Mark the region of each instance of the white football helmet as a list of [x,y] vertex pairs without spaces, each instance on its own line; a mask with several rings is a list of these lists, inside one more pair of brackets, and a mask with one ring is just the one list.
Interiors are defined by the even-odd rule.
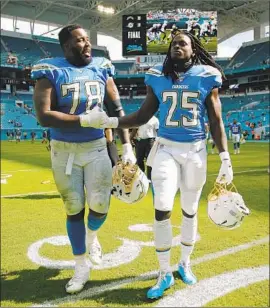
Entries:
[[233,183],[229,187],[225,184],[216,183],[213,189],[208,196],[208,215],[212,222],[213,222],[218,226],[230,230],[236,228],[240,226],[242,222],[244,217],[250,214],[249,208],[247,208],[241,195],[237,192],[236,188]]
[[144,197],[147,193],[149,186],[149,182],[147,177],[140,169],[137,165],[129,163],[123,163],[122,161],[118,161],[117,165],[113,169],[113,183],[112,194],[117,198],[122,201],[130,204],[138,201]]

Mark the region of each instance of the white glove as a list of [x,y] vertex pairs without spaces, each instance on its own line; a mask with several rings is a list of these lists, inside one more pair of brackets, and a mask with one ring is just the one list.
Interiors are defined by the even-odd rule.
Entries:
[[82,127],[86,127],[101,128],[101,129],[108,128],[117,128],[118,126],[118,119],[117,117],[113,117],[111,118],[107,116],[106,112],[99,108],[94,108],[94,109],[87,113],[86,113],[79,115],[80,119],[80,123]]
[[136,163],[136,158],[132,149],[132,145],[130,143],[126,143],[122,145],[123,149],[122,158],[123,163],[127,163],[128,162],[134,164]]
[[218,176],[216,180],[217,183],[223,184],[227,184],[227,185],[231,183],[233,179],[233,173],[231,161],[230,156],[228,152],[223,152],[219,154],[221,161],[221,165]]

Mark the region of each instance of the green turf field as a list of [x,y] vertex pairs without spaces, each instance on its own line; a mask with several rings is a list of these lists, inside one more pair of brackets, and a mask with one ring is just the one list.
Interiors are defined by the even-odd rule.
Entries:
[[[2,142],[1,159],[1,181],[7,181],[2,185],[1,208],[1,306],[23,307],[36,305],[47,306],[71,307],[132,306],[136,307],[159,306],[168,307],[175,304],[179,306],[244,307],[269,307],[269,225],[269,179],[267,171],[269,160],[267,143],[247,143],[242,146],[240,155],[232,155],[235,178],[234,182],[251,211],[251,215],[244,220],[240,228],[229,231],[221,230],[211,223],[207,216],[206,207],[206,198],[212,187],[220,165],[219,156],[208,154],[208,181],[204,188],[199,209],[199,229],[198,240],[193,256],[193,270],[199,280],[198,284],[188,288],[180,279],[176,279],[175,285],[167,292],[162,300],[151,302],[146,299],[146,290],[155,283],[155,277],[158,266],[153,245],[153,234],[151,230],[153,221],[153,209],[151,191],[139,204],[127,205],[113,198],[108,218],[99,235],[104,252],[104,267],[93,269],[84,291],[74,296],[65,295],[64,286],[73,273],[67,268],[72,266],[71,248],[67,244],[65,225],[65,213],[51,174],[49,153],[39,140],[35,144],[24,142],[17,144],[10,142]],[[178,195],[172,217],[174,236],[178,237],[181,218]],[[179,256],[179,247],[172,247],[172,267],[177,264]]]
[[[159,43],[158,41],[154,41],[147,44],[147,52],[150,53],[161,53],[159,54],[167,53],[169,46],[169,42],[167,43]],[[207,44],[205,42],[202,38],[201,41],[201,42],[208,52],[215,53],[217,52],[217,38],[215,37],[207,37],[207,40],[209,40]],[[170,31],[166,30],[167,34],[167,36],[169,35]]]

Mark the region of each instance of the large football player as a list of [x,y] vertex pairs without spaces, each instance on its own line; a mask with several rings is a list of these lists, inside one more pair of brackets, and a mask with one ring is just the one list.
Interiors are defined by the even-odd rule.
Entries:
[[180,188],[181,194],[181,203],[183,215],[181,233],[181,256],[179,262],[178,272],[183,282],[191,285],[198,282],[190,267],[190,259],[196,239],[197,229],[197,212],[201,192],[206,180],[207,158],[205,139],[206,138],[204,121],[205,109],[207,112],[211,133],[218,150],[221,162],[220,170],[216,182],[228,184],[232,182],[233,174],[221,110],[221,104],[218,93],[218,89],[222,83],[222,70],[214,61],[211,56],[203,47],[199,40],[187,31],[181,31],[173,38],[163,65],[157,65],[149,70],[146,75],[147,95],[144,103],[139,110],[127,116],[119,118],[108,118],[105,112],[97,112],[88,117],[88,125],[95,127],[135,127],[145,124],[159,109],[160,115],[160,126],[157,139],[148,157],[147,163],[152,166],[152,181],[154,192],[154,202],[155,210],[154,233],[156,251],[160,266],[160,272],[157,284],[148,290],[147,297],[153,299],[161,297],[166,289],[174,284],[174,278],[171,271],[170,262],[170,253],[172,241],[172,229],[170,219],[176,193]]
[[[82,290],[89,277],[89,267],[86,260],[86,253],[89,253],[90,260],[96,265],[102,262],[102,252],[97,236],[97,232],[106,220],[109,207],[112,183],[112,166],[107,152],[103,129],[86,128],[84,119],[91,111],[94,105],[102,106],[104,100],[109,115],[120,116],[124,115],[116,86],[112,78],[114,72],[114,68],[110,61],[104,58],[91,58],[91,44],[85,30],[79,25],[70,25],[63,28],[59,33],[59,40],[65,57],[59,58],[43,59],[33,66],[32,73],[32,78],[37,80],[34,93],[34,100],[37,117],[41,125],[45,127],[50,127],[51,133],[51,152],[52,168],[56,185],[64,203],[67,216],[66,227],[75,260],[75,274],[66,286],[66,291],[71,294]],[[123,145],[123,161],[136,162],[129,139],[128,131],[119,129],[118,133]],[[85,198],[89,207],[86,229],[84,224],[85,204]]]

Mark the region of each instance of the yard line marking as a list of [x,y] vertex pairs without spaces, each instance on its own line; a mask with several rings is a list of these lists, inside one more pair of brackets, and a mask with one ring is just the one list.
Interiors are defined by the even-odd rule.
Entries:
[[[102,286],[94,287],[87,289],[76,295],[71,295],[67,296],[54,300],[50,301],[46,301],[41,304],[33,305],[30,307],[41,307],[56,306],[60,304],[73,302],[92,297],[96,295],[101,294],[107,291],[118,289],[128,284],[139,281],[143,281],[153,279],[158,277],[158,271],[150,271],[150,272],[142,274],[136,277],[123,279],[122,281],[118,281],[106,284]],[[269,237],[267,237],[244,244],[236,246],[214,253],[207,254],[202,257],[196,259],[190,262],[193,264],[197,264],[235,253],[241,251],[269,242]],[[178,267],[178,263],[172,267],[172,271],[176,271]]]
[[[249,173],[253,172],[257,172],[262,171],[260,172],[265,172],[268,170],[266,169],[255,169],[251,170],[247,170],[243,171],[233,172],[234,175],[237,174]],[[216,176],[219,174],[210,174],[207,176]]]
[[[47,192],[43,192],[29,193],[22,194],[6,195],[0,197],[2,198],[10,198],[18,196],[27,196],[43,194],[47,194],[58,193],[57,191],[51,191]],[[249,170],[234,172],[234,175],[237,174],[249,173],[254,172],[265,172],[268,170],[266,169],[252,169],[254,170]],[[209,174],[208,177],[215,176],[219,175],[217,174]]]
[[267,265],[251,268],[244,268],[230,272],[226,272],[222,274],[209,278],[204,279],[200,281],[195,285],[186,288],[175,292],[172,294],[164,297],[155,307],[201,307],[206,305],[210,302],[231,292],[240,288],[246,287],[251,284],[269,279],[269,268],[270,267]]
[[3,198],[9,198],[18,197],[29,196],[36,195],[49,194],[47,195],[52,194],[56,194],[54,193],[60,194],[56,191],[49,191],[45,192],[39,192],[29,193],[21,194],[5,195],[0,197]]
[[22,169],[20,170],[6,171],[2,171],[2,173],[11,173],[22,172],[37,171],[44,171],[41,169]]

